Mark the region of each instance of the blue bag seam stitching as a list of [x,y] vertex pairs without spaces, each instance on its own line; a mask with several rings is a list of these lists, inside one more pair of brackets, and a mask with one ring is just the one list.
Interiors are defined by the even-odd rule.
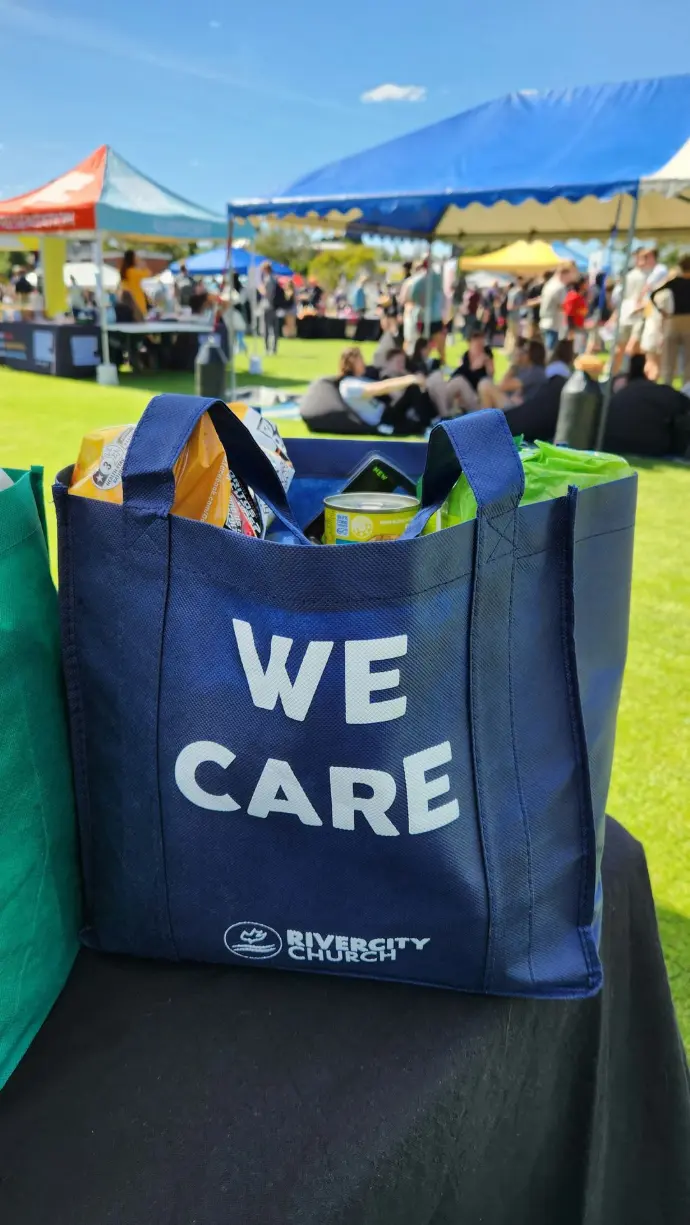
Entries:
[[485,877],[489,916],[483,980],[483,991],[489,991],[493,980],[495,953],[495,933],[494,929],[495,899],[492,880],[491,861],[492,857],[488,847],[484,821],[484,800],[481,773],[478,767],[478,757],[475,734],[476,722],[476,702],[474,681],[475,669],[474,657],[475,653],[476,629],[475,607],[477,596],[477,573],[479,569],[485,517],[479,508],[475,527],[474,578],[470,615],[470,655],[468,676],[470,695],[470,737],[480,839]]
[[513,552],[515,548],[515,542],[514,538],[515,532],[513,534],[513,538],[503,533],[495,524],[498,518],[503,518],[504,514],[498,515],[492,520],[487,520],[487,525],[491,527],[498,537],[491,552],[486,560],[490,562],[496,559],[496,554],[502,541],[508,545]]
[[528,951],[527,956],[529,973],[532,984],[536,982],[533,963],[533,941],[535,898],[534,893],[531,839],[517,752],[515,707],[513,677],[513,613],[515,582],[517,528],[518,520],[516,512],[513,516],[513,554],[512,558],[508,626],[508,681],[511,724],[511,739],[515,776],[525,841],[528,892],[529,896],[528,929]]
[[[586,772],[586,738],[584,743],[585,753],[583,757],[581,738],[584,734],[584,730],[576,716],[575,705],[580,706],[579,689],[573,675],[573,663],[576,668],[576,658],[571,658],[575,651],[574,632],[574,558],[571,552],[571,539],[574,535],[574,516],[566,502],[568,529],[561,554],[561,606],[563,615],[561,619],[561,642],[568,698],[568,713],[573,747],[575,755],[577,780],[576,788],[581,847],[581,859],[578,906],[578,934],[590,983],[596,978],[585,928],[590,928],[591,924],[582,924],[584,903],[590,859],[587,831],[585,820],[582,774]],[[572,599],[568,597],[566,567],[563,562],[566,557],[572,559]]]
[[165,897],[164,912],[167,919],[168,935],[176,956],[180,961],[180,955],[172,921],[164,820],[163,815],[163,800],[161,788],[160,745],[160,714],[165,628],[169,599],[170,577],[170,536],[169,523],[166,523],[166,536],[167,546],[165,564],[165,590],[162,610],[159,625],[159,643],[157,653],[157,674],[155,728],[155,757],[156,791],[158,806],[158,818]]

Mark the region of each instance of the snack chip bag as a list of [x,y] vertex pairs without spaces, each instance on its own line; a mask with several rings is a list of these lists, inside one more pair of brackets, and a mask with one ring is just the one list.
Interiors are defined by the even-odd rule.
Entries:
[[[261,516],[256,501],[244,484],[229,471],[226,454],[208,415],[204,413],[174,466],[176,491],[172,510],[173,514],[237,531],[250,536],[260,536],[262,532]],[[97,429],[84,437],[73,473],[70,494],[121,504],[123,499],[122,474],[126,453],[135,429],[134,425]]]
[[[232,402],[228,405],[235,415],[239,417],[258,443],[267,454],[286,492],[289,488],[294,475],[294,467],[289,457],[283,440],[276,426],[255,409],[242,402]],[[273,522],[274,515],[266,505],[259,500],[263,520],[264,530]]]

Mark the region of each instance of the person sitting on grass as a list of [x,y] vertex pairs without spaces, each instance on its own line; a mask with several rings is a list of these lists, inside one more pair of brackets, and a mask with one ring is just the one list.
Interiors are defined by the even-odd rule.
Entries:
[[462,377],[477,392],[480,383],[485,379],[493,380],[494,374],[494,368],[493,351],[489,344],[487,334],[480,329],[476,329],[469,337],[468,348],[464,354],[460,364],[451,376],[451,380],[457,377]]
[[555,347],[545,370],[546,378],[561,377],[567,380],[572,373],[574,360],[574,347],[573,340],[565,338],[558,341]]
[[432,374],[441,368],[440,359],[431,357],[431,341],[425,337],[419,337],[416,341],[411,355],[407,358],[406,367],[408,373],[417,374]]
[[371,366],[378,370],[383,368],[389,354],[399,348],[398,327],[397,318],[384,314],[380,318],[381,334],[377,346],[371,358]]
[[395,434],[423,433],[437,415],[437,409],[426,389],[426,378],[422,375],[406,374],[405,369],[405,353],[401,350],[394,350],[387,355],[385,371],[392,371],[391,376],[376,380],[367,377],[367,368],[360,349],[352,346],[342,352],[339,365],[338,386],[340,395],[348,406],[361,420],[364,426]]
[[614,394],[628,385],[632,382],[645,381],[650,381],[646,373],[646,355],[641,353],[631,355],[628,359],[628,370],[614,377],[613,392]]
[[544,344],[537,340],[531,340],[517,351],[515,364],[497,387],[488,377],[479,383],[478,392],[480,403],[483,408],[492,407],[501,409],[526,402],[546,381],[545,361],[546,357]]

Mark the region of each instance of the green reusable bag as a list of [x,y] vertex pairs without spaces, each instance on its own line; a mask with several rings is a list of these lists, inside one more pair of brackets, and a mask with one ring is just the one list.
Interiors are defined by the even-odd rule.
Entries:
[[[525,488],[520,506],[565,496],[570,485],[582,489],[622,478],[630,474],[630,466],[624,458],[603,452],[583,451],[539,441],[521,445],[521,440],[516,439],[525,474]],[[436,530],[472,520],[477,515],[477,504],[464,473],[456,483],[442,508],[433,518],[433,525],[426,530]]]
[[76,954],[80,904],[73,791],[63,697],[57,598],[50,572],[46,539],[41,469],[22,472],[6,469],[14,484],[0,490],[0,785],[0,1087],[5,1083],[46,1017],[63,986]]

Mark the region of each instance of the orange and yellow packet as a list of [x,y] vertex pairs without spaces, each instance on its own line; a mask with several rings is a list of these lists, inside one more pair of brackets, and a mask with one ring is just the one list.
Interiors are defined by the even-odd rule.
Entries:
[[[226,454],[208,414],[203,414],[174,466],[175,497],[172,509],[173,514],[222,527],[226,524],[230,507],[231,488]],[[111,426],[95,430],[84,436],[71,481],[70,493],[113,503],[122,504],[122,471],[127,450],[136,426]]]

